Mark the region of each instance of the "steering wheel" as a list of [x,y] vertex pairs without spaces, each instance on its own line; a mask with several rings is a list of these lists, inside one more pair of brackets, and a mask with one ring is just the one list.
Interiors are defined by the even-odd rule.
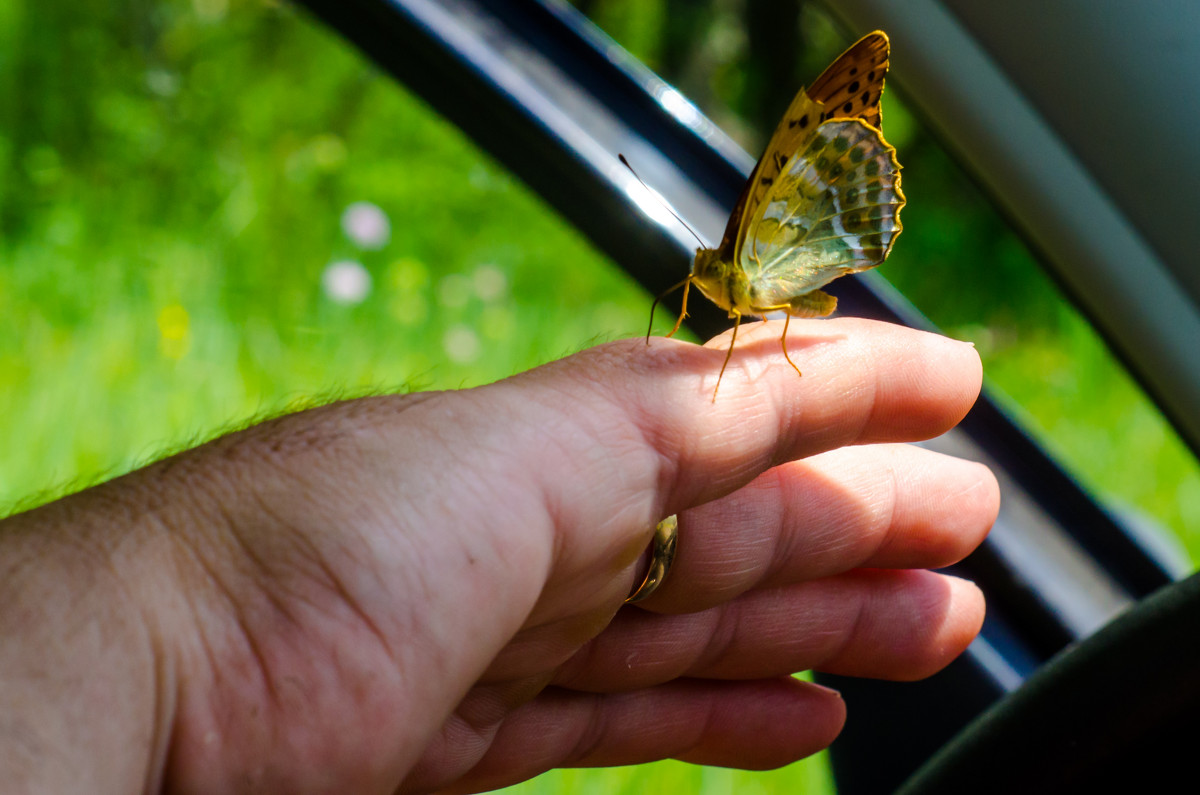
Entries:
[[973,793],[1036,793],[1180,791],[1178,782],[1196,781],[1200,750],[1200,573],[1151,594],[1091,637],[1062,652],[1030,677],[1021,687],[988,709],[924,764],[898,791],[899,795],[921,795]]

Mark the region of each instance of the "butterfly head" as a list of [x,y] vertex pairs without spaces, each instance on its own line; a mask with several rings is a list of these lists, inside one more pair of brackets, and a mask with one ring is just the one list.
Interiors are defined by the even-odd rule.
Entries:
[[748,284],[744,271],[733,262],[726,246],[715,249],[701,248],[697,250],[693,264],[691,280],[711,301],[719,307],[728,311],[737,310],[742,312],[746,310]]

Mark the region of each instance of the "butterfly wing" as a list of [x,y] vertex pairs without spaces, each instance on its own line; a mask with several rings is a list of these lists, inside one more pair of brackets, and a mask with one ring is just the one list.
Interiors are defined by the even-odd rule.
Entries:
[[770,139],[748,186],[753,192],[752,200],[745,203],[748,215],[759,202],[789,159],[810,140],[816,124],[831,118],[860,118],[881,131],[880,100],[889,66],[890,42],[884,31],[874,31],[856,42],[826,68],[808,89],[802,89],[793,100]]
[[754,305],[761,308],[781,307],[842,275],[866,270],[883,263],[902,228],[898,214],[906,201],[900,187],[900,168],[893,149],[883,138],[879,130],[858,119],[837,119],[821,124],[802,149],[791,157],[747,224],[748,234],[742,249],[740,262],[747,276]]
[[824,106],[825,115],[823,119],[846,118],[858,118],[878,129],[882,129],[880,105],[884,82],[889,66],[890,42],[884,31],[876,31],[860,39],[833,62],[807,90],[809,97]]
[[732,213],[721,245],[729,254],[729,261],[739,261],[748,230],[750,219],[754,217],[763,200],[772,188],[788,161],[813,138],[823,112],[823,106],[813,101],[802,88],[794,98],[773,134]]
[[800,89],[772,135],[729,219],[720,247],[732,261],[740,261],[750,221],[789,160],[810,141],[818,123],[833,117],[860,118],[881,130],[880,100],[889,64],[890,42],[883,31],[875,31],[859,40],[834,61],[807,90]]
[[[851,270],[824,269],[814,263],[815,269],[799,280],[787,272],[787,254],[781,251],[795,235],[795,225],[766,218],[768,203],[787,202],[795,176],[783,180],[785,187],[779,184],[785,168],[792,167],[798,155],[810,148],[819,125],[830,116],[859,118],[879,130],[881,122],[879,103],[888,68],[890,45],[885,33],[877,30],[855,43],[821,74],[810,88],[798,92],[775,130],[732,212],[717,252],[717,260],[741,264],[751,283],[774,284],[767,290],[773,295],[783,294],[793,282],[803,286],[813,281],[814,287]],[[902,207],[904,197],[899,192],[898,165],[895,165],[894,190]],[[878,262],[854,269],[860,270],[879,264],[890,248],[891,234]],[[790,212],[791,217],[823,211],[812,207],[803,213]],[[868,252],[875,252],[874,238],[865,240]],[[791,201],[803,203],[816,200],[802,198],[798,194],[791,197]],[[895,164],[894,151],[880,137],[880,144],[892,152],[891,162]],[[898,233],[897,205],[891,215]],[[881,189],[893,190],[893,183],[881,184]],[[833,273],[822,281],[816,275]],[[807,288],[797,290],[792,296],[805,292]]]

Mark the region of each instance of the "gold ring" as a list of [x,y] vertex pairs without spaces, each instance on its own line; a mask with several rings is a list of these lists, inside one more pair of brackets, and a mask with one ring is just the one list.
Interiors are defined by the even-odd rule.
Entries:
[[672,515],[658,523],[655,530],[651,551],[650,565],[642,582],[625,600],[626,605],[639,602],[647,598],[660,586],[670,570],[676,551],[678,524],[677,517]]

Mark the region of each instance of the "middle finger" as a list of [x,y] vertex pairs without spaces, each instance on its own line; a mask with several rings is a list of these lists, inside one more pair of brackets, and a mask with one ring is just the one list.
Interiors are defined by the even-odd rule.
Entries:
[[798,583],[859,568],[939,568],[958,561],[980,544],[995,520],[999,505],[999,488],[992,473],[982,465],[912,446],[896,444],[844,448],[776,467],[733,494],[681,514],[677,556],[672,571],[657,593],[641,605],[657,612],[692,612],[720,605],[749,590]]

